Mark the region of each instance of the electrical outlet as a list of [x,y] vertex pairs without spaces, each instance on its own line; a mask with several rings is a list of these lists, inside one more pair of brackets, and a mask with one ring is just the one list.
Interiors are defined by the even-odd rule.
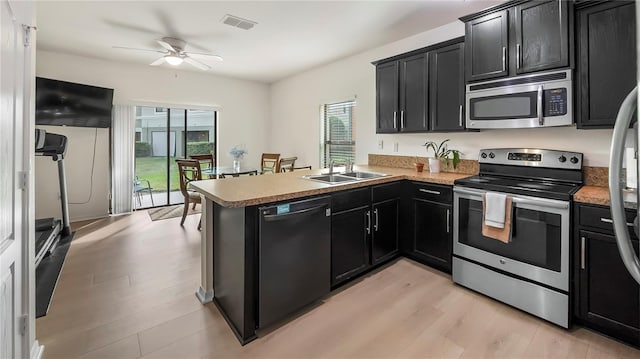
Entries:
[[378,149],[382,150],[383,148],[383,141],[381,138],[378,142]]
[[398,152],[399,144],[400,143],[396,142],[394,144],[394,152]]

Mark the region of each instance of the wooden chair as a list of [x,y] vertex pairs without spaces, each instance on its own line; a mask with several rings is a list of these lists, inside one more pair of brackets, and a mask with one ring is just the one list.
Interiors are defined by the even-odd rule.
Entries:
[[261,174],[268,173],[279,173],[280,171],[279,164],[280,154],[272,153],[263,153],[261,157]]
[[278,167],[280,168],[280,172],[292,172],[294,168],[295,162],[297,159],[297,157],[290,157],[288,158],[284,158],[280,159]]
[[201,154],[197,155],[189,155],[190,159],[198,160],[200,163],[201,169],[209,168],[213,168],[215,164],[215,160],[214,159],[213,154]]
[[[183,226],[188,210],[189,204],[193,202],[194,206],[201,203],[201,198],[199,193],[189,190],[189,184],[190,182],[202,179],[200,163],[198,160],[192,159],[177,159],[176,162],[178,167],[180,182],[180,189],[184,197],[184,206],[183,213],[180,225]],[[198,225],[199,230],[201,226],[201,221]]]

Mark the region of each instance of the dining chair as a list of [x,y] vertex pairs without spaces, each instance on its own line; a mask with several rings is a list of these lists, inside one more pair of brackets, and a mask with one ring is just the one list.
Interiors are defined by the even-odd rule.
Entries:
[[190,159],[198,160],[200,163],[201,169],[209,169],[214,167],[215,161],[213,155],[214,154],[199,154],[197,155],[189,155]]
[[297,159],[297,157],[290,157],[286,158],[281,158],[279,162],[280,173],[281,172],[292,172],[294,169],[295,162]]
[[136,200],[138,204],[138,206],[142,206],[142,192],[147,191],[150,196],[152,206],[155,206],[152,192],[152,188],[148,179],[141,179],[136,176],[133,182],[133,193]]
[[[180,183],[180,189],[184,197],[184,205],[182,218],[180,223],[181,227],[184,223],[189,208],[189,204],[193,202],[194,206],[201,203],[201,198],[200,194],[189,189],[189,184],[190,182],[202,179],[200,163],[198,160],[192,159],[175,159],[178,167]],[[199,230],[201,227],[201,220],[198,225]]]
[[263,153],[261,157],[261,174],[268,173],[276,173],[280,172],[279,164],[280,154],[276,153]]

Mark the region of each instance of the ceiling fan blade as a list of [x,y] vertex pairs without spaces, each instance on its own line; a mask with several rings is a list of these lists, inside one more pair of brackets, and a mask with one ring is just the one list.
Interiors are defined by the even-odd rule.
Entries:
[[119,49],[131,50],[142,51],[160,53],[165,53],[165,51],[156,50],[148,49],[137,48],[118,46],[112,46],[112,48]]
[[152,66],[156,66],[160,65],[165,62],[165,61],[164,57],[162,57],[149,64]]
[[156,42],[164,48],[171,52],[178,52],[178,50],[173,47],[173,46],[166,42],[160,39],[157,39]]
[[190,52],[186,52],[187,55],[191,55],[202,56],[208,57],[214,59],[218,61],[223,61],[223,59],[221,56],[213,54],[199,53]]
[[194,59],[190,57],[186,56],[183,58],[186,63],[188,63],[197,68],[205,71],[210,69],[212,68],[208,65]]

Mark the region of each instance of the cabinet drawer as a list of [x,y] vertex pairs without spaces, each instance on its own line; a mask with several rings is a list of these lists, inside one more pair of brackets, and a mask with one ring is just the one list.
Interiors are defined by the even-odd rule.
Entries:
[[436,202],[447,204],[452,204],[452,187],[443,185],[428,184],[417,182],[412,182],[411,194],[412,198],[416,198]]
[[[602,229],[612,233],[613,231],[613,224],[610,222],[612,217],[609,207],[600,206],[580,205],[579,208],[578,222],[580,226],[596,228]],[[632,223],[635,217],[635,212],[631,210],[625,210],[626,223]]]
[[331,195],[332,201],[332,212],[335,213],[350,209],[356,208],[369,205],[371,200],[371,191],[370,187],[365,187],[356,189],[343,191],[335,193]]
[[400,182],[393,183],[389,183],[380,185],[372,186],[372,202],[375,203],[397,198],[399,198],[401,194],[401,186],[402,186]]

